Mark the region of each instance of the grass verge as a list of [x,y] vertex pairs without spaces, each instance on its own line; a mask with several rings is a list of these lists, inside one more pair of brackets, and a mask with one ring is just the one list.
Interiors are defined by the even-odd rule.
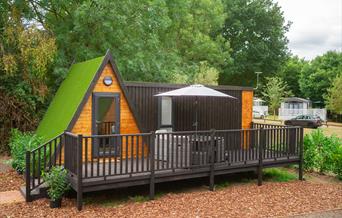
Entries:
[[270,168],[272,169],[267,169],[263,170],[263,178],[265,181],[280,182],[286,182],[290,181],[298,179],[297,178],[297,176],[295,174],[291,173],[284,169],[278,168]]

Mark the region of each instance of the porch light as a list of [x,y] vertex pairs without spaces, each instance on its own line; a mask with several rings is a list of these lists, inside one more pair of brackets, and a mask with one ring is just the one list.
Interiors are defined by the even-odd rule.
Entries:
[[108,76],[106,76],[105,78],[104,76],[103,82],[106,86],[110,86],[113,82],[112,77]]

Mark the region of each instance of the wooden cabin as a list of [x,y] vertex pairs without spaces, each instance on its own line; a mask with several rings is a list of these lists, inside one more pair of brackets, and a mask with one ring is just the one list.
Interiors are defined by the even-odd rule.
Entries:
[[26,184],[24,194],[27,201],[38,198],[43,182],[40,170],[32,170],[34,165],[46,173],[54,166],[63,166],[68,172],[68,177],[72,187],[77,193],[77,208],[82,209],[82,197],[83,193],[101,190],[148,184],[150,188],[150,198],[154,197],[156,183],[209,176],[209,188],[214,190],[214,176],[235,172],[258,171],[258,184],[261,185],[263,167],[271,167],[299,163],[299,178],[302,178],[303,136],[303,128],[252,123],[253,89],[247,87],[225,86],[209,86],[212,88],[235,97],[237,99],[198,97],[198,130],[195,131],[194,99],[187,97],[172,98],[167,97],[155,97],[156,94],[183,87],[186,85],[129,82],[124,82],[111,55],[108,51],[105,56],[73,65],[57,92],[36,132],[45,138],[46,142],[34,150],[26,152]]
[[[165,128],[174,131],[185,131],[194,130],[194,101],[191,97],[169,98],[158,98],[153,95],[183,87],[187,85],[134,82],[124,82],[110,53],[108,51],[105,56],[79,63],[73,65],[57,92],[37,130],[37,134],[43,136],[47,140],[51,139],[64,131],[68,131],[76,135],[82,134],[83,136],[100,135],[145,133]],[[212,88],[237,98],[237,100],[217,98],[199,98],[198,130],[221,129],[249,129],[252,121],[253,89],[248,87],[224,86],[209,86]]]

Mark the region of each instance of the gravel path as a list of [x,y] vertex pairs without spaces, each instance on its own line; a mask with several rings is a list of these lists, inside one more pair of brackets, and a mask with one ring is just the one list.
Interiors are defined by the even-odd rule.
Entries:
[[18,175],[16,171],[12,169],[9,165],[5,163],[9,158],[10,157],[4,156],[0,156],[0,192],[14,190],[19,190],[20,187],[24,185],[23,175]]
[[332,210],[317,212],[306,214],[302,214],[295,216],[291,217],[294,218],[341,218],[342,216],[342,209],[338,209],[336,210]]
[[7,156],[0,155],[0,173],[3,173],[8,171],[12,169],[10,165],[9,165],[5,162],[8,161],[10,158]]
[[120,216],[125,217],[225,217],[258,217],[289,216],[298,214],[342,208],[342,184],[323,184],[308,182],[295,181],[286,183],[274,183],[268,182],[259,187],[253,183],[245,184],[237,184],[213,192],[207,191],[203,191],[175,194],[167,194],[153,201],[148,201],[141,203],[125,203],[116,207],[106,207],[95,204],[87,204],[81,212],[77,212],[75,208],[75,200],[63,199],[63,207],[60,209],[50,209],[48,200],[39,200],[28,204],[23,203],[4,205],[0,205],[0,217],[4,216],[15,217],[68,217],[72,216],[83,217],[93,217],[97,216],[106,217]]
[[0,173],[0,192],[14,190],[19,190],[19,188],[25,184],[24,180],[22,175],[18,175],[16,171],[12,170],[9,171],[4,173]]

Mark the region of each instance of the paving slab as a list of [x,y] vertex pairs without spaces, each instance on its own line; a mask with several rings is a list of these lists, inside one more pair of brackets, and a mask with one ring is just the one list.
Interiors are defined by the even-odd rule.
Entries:
[[25,200],[20,191],[14,190],[15,191],[10,191],[0,192],[0,205],[3,204],[13,203],[24,202]]
[[326,211],[314,212],[315,213],[302,214],[294,216],[292,217],[295,218],[299,217],[304,218],[341,218],[342,216],[342,208],[340,209],[330,210]]

